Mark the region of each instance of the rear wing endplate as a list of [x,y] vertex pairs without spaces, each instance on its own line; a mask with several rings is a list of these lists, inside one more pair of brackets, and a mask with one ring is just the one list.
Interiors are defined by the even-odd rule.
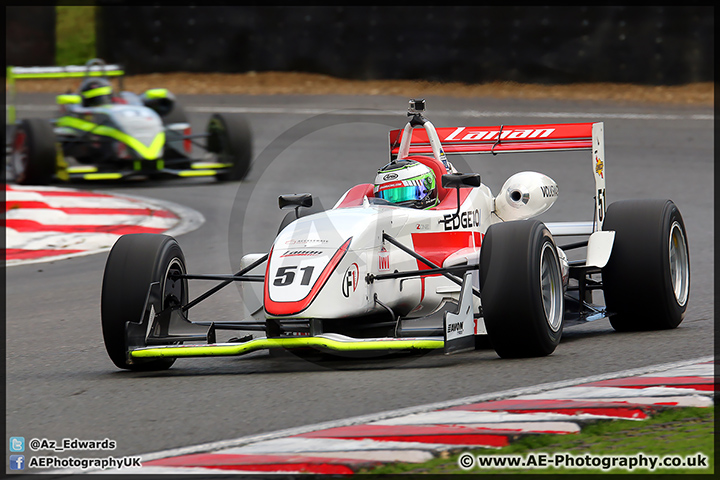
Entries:
[[[588,150],[592,151],[592,167],[595,183],[595,210],[593,224],[593,231],[601,230],[606,208],[605,184],[604,125],[601,121],[593,123],[578,123],[510,126],[506,125],[486,127],[444,127],[435,129],[437,141],[425,129],[399,129],[390,131],[389,135],[390,155],[391,159],[414,154],[437,154],[438,148],[442,154],[480,154],[519,153]],[[411,134],[410,141],[406,141],[403,137]],[[438,140],[440,144],[440,149],[436,144]]]
[[122,79],[125,73],[123,67],[117,64],[107,65],[100,59],[89,60],[86,65],[52,66],[44,66],[24,67],[8,66],[6,70],[6,83],[8,91],[6,108],[8,125],[15,123],[15,97],[16,93],[15,84],[15,80],[30,79],[52,79],[98,77],[120,77],[120,89],[123,90]]

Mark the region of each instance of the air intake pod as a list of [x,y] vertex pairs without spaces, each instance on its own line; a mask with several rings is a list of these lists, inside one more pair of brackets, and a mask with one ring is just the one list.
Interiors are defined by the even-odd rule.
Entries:
[[527,219],[543,213],[553,205],[558,195],[558,187],[554,180],[543,174],[536,172],[520,172],[510,177],[504,184],[495,200],[495,214],[505,221]]

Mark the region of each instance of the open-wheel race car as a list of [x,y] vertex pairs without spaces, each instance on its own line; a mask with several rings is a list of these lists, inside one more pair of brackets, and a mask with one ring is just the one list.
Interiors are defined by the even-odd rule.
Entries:
[[[101,59],[92,59],[83,66],[49,67],[8,67],[8,78],[10,89],[8,111],[10,131],[8,135],[10,172],[17,184],[45,184],[55,181],[82,180],[121,180],[138,177],[148,178],[213,176],[220,180],[242,180],[249,170],[252,158],[252,136],[249,123],[243,116],[235,114],[212,114],[204,133],[193,133],[184,110],[171,92],[163,88],[149,89],[140,95],[123,90],[123,68],[117,65],[107,65]],[[57,96],[58,116],[50,120],[33,118],[15,121],[15,81],[22,79],[47,79],[52,78],[81,78],[78,90]],[[110,79],[118,78],[119,88],[116,93]],[[197,147],[203,154],[195,154],[193,147]]]
[[[280,195],[279,206],[290,209],[269,252],[245,255],[236,274],[200,275],[187,273],[183,252],[175,239],[164,235],[129,234],[118,239],[107,259],[102,288],[102,328],[108,354],[117,367],[133,370],[165,369],[180,357],[240,355],[260,349],[306,349],[342,356],[372,355],[406,351],[442,349],[446,353],[466,351],[489,342],[500,357],[546,356],[554,351],[566,326],[608,317],[615,330],[672,329],[684,319],[690,289],[690,266],[686,230],[679,210],[671,200],[631,200],[605,204],[604,145],[603,122],[515,126],[435,128],[424,116],[425,100],[411,100],[406,128],[390,131],[390,163],[379,171],[374,184],[360,184],[349,189],[330,210],[319,211],[310,194]],[[549,209],[558,197],[558,186],[550,177],[536,172],[520,172],[510,177],[495,197],[477,174],[457,172],[445,155],[589,150],[594,182],[594,219],[545,224],[533,218]],[[243,301],[249,315],[236,321],[189,320],[190,309],[233,282],[241,282]],[[220,283],[191,300],[188,287],[189,280],[214,280]],[[223,330],[266,332],[263,336],[244,335],[217,343],[217,332]],[[569,260],[565,252],[576,249],[587,251],[582,260]],[[593,302],[593,291],[602,290],[604,304]],[[569,244],[563,237],[582,238]]]

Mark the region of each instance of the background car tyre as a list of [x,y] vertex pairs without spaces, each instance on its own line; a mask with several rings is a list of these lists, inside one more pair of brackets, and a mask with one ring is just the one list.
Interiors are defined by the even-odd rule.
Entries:
[[126,342],[125,327],[126,322],[141,322],[150,283],[161,282],[161,304],[154,305],[155,312],[159,312],[174,302],[188,303],[188,287],[186,279],[176,280],[169,278],[172,271],[186,273],[185,261],[183,253],[176,240],[170,236],[154,234],[128,234],[119,238],[111,250],[106,263],[102,285],[101,304],[101,316],[103,337],[107,352],[114,364],[120,368],[138,371],[163,370],[169,368],[176,359],[160,359],[128,364],[126,356],[128,347]]
[[675,329],[682,321],[686,310],[690,287],[690,266],[687,236],[682,216],[674,203],[666,199],[641,199],[615,202],[608,206],[602,230],[615,230],[615,240],[609,261],[602,271],[603,289],[607,309],[615,314],[610,317],[610,324],[618,331]]
[[54,129],[46,119],[25,119],[16,128],[11,156],[11,163],[16,183],[24,185],[44,185],[51,182],[56,172],[57,154]]
[[534,220],[522,220],[494,224],[488,228],[483,241],[480,260],[480,277],[481,297],[485,324],[492,346],[500,357],[509,358],[543,356],[548,355],[554,351],[562,336],[564,312],[564,295],[559,258],[554,241],[547,227],[541,222]]
[[213,114],[210,119],[207,128],[209,136],[207,142],[207,151],[218,154],[218,162],[233,164],[229,171],[217,175],[217,179],[223,181],[230,181],[243,180],[249,171],[252,158],[252,135],[249,123],[242,115],[222,114]]

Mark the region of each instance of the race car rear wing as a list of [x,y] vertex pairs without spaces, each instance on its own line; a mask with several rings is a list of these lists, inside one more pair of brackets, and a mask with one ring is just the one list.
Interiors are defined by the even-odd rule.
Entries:
[[122,65],[107,65],[100,59],[91,59],[84,66],[78,65],[45,67],[41,66],[25,67],[7,66],[6,83],[8,91],[6,107],[7,119],[8,124],[14,124],[16,119],[15,102],[16,89],[15,86],[15,81],[25,79],[54,79],[73,78],[96,77],[119,77],[120,86],[120,90],[124,89],[122,79],[125,73]]
[[[415,113],[412,120],[402,129],[392,130],[389,134],[390,156],[391,160],[413,154],[431,154],[445,164],[445,155],[449,154],[517,153],[588,150],[592,151],[592,166],[595,183],[595,196],[594,231],[600,231],[606,210],[605,183],[604,126],[603,122],[512,126],[504,125],[489,127],[450,127],[436,128],[419,114]],[[421,125],[425,128],[413,128]]]

